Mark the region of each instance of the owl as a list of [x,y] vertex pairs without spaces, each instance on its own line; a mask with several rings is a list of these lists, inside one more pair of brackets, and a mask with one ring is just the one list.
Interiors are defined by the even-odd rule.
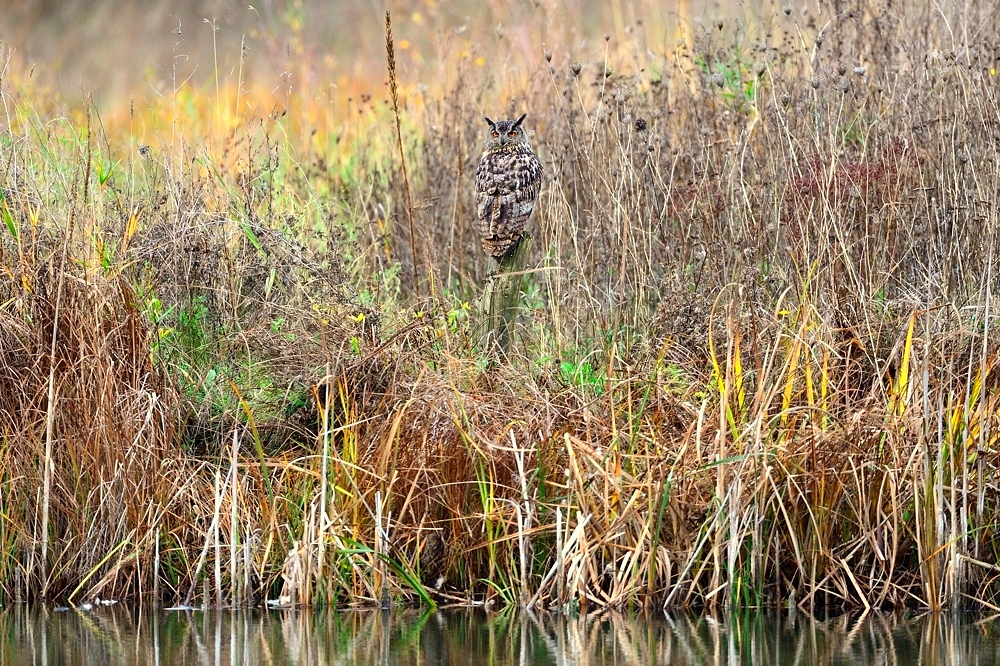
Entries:
[[526,114],[515,120],[493,121],[485,117],[489,126],[485,141],[485,148],[476,175],[476,201],[483,247],[487,254],[498,259],[510,252],[522,237],[526,223],[531,214],[540,189],[543,166],[533,152],[526,132],[521,126]]

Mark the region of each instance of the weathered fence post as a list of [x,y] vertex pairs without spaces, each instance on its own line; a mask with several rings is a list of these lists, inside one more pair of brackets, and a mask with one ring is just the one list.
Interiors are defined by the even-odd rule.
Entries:
[[518,311],[523,277],[523,271],[533,239],[529,233],[524,233],[516,247],[498,260],[490,256],[489,275],[482,302],[482,331],[481,350],[496,360],[502,360],[508,354],[511,337],[511,330]]

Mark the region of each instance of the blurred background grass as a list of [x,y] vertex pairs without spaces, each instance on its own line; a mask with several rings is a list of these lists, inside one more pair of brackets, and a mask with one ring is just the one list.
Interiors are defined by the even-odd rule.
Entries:
[[[196,88],[236,84],[240,74],[248,85],[273,92],[276,105],[284,102],[289,92],[337,105],[362,95],[385,96],[385,55],[381,24],[387,9],[394,13],[400,80],[446,90],[456,61],[468,59],[487,76],[516,76],[541,65],[543,51],[580,60],[603,57],[601,35],[610,34],[617,43],[632,42],[639,32],[643,46],[660,55],[673,48],[677,38],[701,22],[734,15],[738,3],[676,2],[614,0],[443,2],[436,0],[405,0],[398,2],[296,0],[250,3],[215,1],[21,1],[0,2],[4,17],[0,38],[15,71],[29,71],[36,85],[57,91],[69,105],[91,92],[104,114],[168,94],[185,82]],[[334,107],[348,114],[348,106]]]
[[[281,117],[283,138],[304,155],[320,150],[334,163],[348,159],[356,138],[369,136],[373,118],[364,112],[387,99],[383,22],[386,10],[392,10],[396,36],[397,73],[405,111],[415,112],[429,101],[442,102],[463,75],[481,90],[494,90],[504,101],[544,69],[543,53],[552,52],[554,64],[603,62],[606,56],[603,36],[609,34],[618,69],[642,72],[649,62],[662,61],[677,45],[721,17],[736,16],[754,22],[739,3],[689,0],[673,3],[619,0],[441,2],[434,0],[371,2],[296,0],[250,4],[235,2],[88,2],[73,0],[66,2],[4,2],[0,46],[7,84],[28,93],[40,115],[64,115],[80,123],[84,99],[90,97],[108,145],[176,147],[177,133],[200,134],[216,156],[223,150],[218,140],[243,125]],[[488,109],[467,110],[476,119]]]

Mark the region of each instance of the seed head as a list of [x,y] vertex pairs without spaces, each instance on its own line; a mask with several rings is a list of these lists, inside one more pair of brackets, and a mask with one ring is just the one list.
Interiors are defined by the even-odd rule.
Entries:
[[786,16],[790,15],[792,11],[792,8],[790,4],[786,4],[783,8],[782,10]]
[[711,78],[712,83],[718,87],[723,87],[725,80],[721,73],[714,73]]
[[635,123],[635,129],[638,131],[644,131],[647,129],[648,125],[647,121],[643,118],[638,118]]
[[544,57],[547,62],[551,62],[552,56],[552,52],[550,51],[545,51],[544,53]]
[[579,61],[573,61],[570,67],[572,72],[574,76],[578,76],[580,74],[582,66]]

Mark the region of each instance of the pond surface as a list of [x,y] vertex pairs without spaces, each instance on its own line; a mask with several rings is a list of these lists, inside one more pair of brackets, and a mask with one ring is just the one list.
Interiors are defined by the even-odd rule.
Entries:
[[885,665],[1000,664],[1000,626],[994,618],[959,615],[844,615],[820,620],[800,613],[743,612],[726,616],[675,614],[593,614],[581,617],[516,613],[502,614],[471,611],[319,612],[283,611],[140,611],[119,606],[60,611],[13,606],[0,610],[0,664],[41,666],[108,665],[316,665],[392,664],[397,665],[595,665],[662,664],[679,665]]

